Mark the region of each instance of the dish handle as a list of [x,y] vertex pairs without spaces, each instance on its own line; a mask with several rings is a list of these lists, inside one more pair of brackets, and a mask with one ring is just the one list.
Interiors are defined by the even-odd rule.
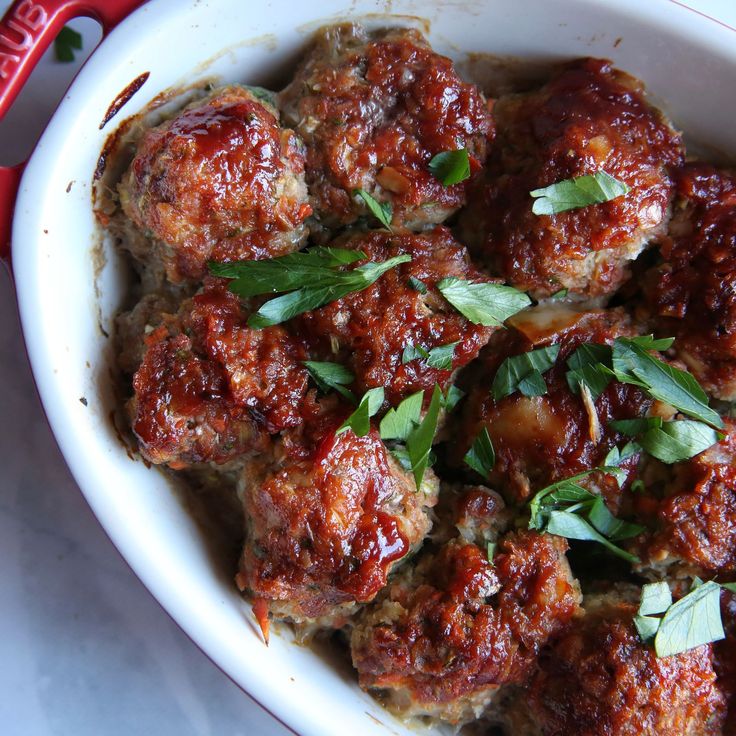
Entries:
[[[101,23],[104,37],[137,7],[143,4],[144,0],[15,0],[0,21],[0,120],[4,117],[46,49],[70,19],[80,16],[92,17]],[[11,224],[16,195],[25,163],[12,167],[0,167],[0,258],[9,259],[10,250]]]

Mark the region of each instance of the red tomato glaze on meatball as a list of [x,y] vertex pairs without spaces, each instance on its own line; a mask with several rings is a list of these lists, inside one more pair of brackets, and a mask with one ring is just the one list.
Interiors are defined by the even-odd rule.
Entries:
[[314,409],[307,391],[308,374],[300,362],[307,357],[304,347],[280,326],[257,330],[246,327],[246,312],[238,298],[227,290],[221,281],[210,279],[199,293],[182,305],[177,315],[170,315],[168,321],[146,336],[148,348],[133,381],[134,394],[129,409],[142,454],[153,463],[167,463],[174,467],[209,461],[221,463],[249,451],[261,451],[267,443],[267,435],[300,424]]
[[393,206],[393,224],[414,228],[441,222],[465,202],[467,181],[445,187],[431,172],[428,165],[435,154],[466,148],[472,172],[477,172],[484,162],[492,127],[489,107],[477,88],[460,80],[449,59],[434,52],[416,30],[393,29],[369,33],[356,24],[325,28],[319,35],[292,82],[280,96],[286,122],[294,128],[307,145],[307,180],[318,219],[327,226],[349,224],[369,211],[355,193],[358,188]]
[[[680,137],[658,111],[645,101],[642,83],[603,60],[585,59],[571,63],[539,90],[498,99],[493,111],[499,131],[489,162],[488,178],[478,189],[465,221],[467,241],[475,244],[473,252],[510,283],[541,298],[566,287],[573,296],[598,297],[612,294],[628,276],[627,263],[635,258],[650,240],[664,233],[673,188],[666,168],[682,162],[683,152]],[[623,197],[553,215],[533,215],[531,191],[571,178],[592,174],[602,170],[626,184],[631,190]]]
[[172,119],[146,132],[139,143],[135,157],[120,186],[121,203],[125,212],[135,224],[160,242],[148,256],[163,259],[167,277],[173,281],[201,278],[206,272],[207,260],[222,261],[270,258],[298,249],[308,233],[302,222],[312,211],[306,201],[303,148],[292,131],[280,127],[276,110],[268,103],[258,99],[248,89],[233,86],[217,90],[205,99],[194,102]]
[[736,399],[736,177],[705,164],[686,164],[676,175],[676,201],[668,237],[661,246],[662,263],[652,269],[644,276],[644,289],[647,307],[652,317],[655,330],[661,335],[676,336],[675,349],[679,357],[707,390],[715,396],[730,401]]
[[[415,391],[431,389],[437,382],[444,389],[450,384],[455,370],[475,359],[495,328],[472,324],[446,301],[437,288],[437,283],[448,276],[473,281],[489,281],[470,262],[467,252],[443,226],[421,234],[394,234],[376,231],[336,241],[335,245],[363,251],[370,261],[383,261],[400,254],[410,254],[413,260],[388,271],[374,284],[365,290],[353,293],[301,317],[299,330],[309,339],[313,351],[323,359],[347,363],[355,373],[357,386],[362,391],[374,387],[385,387],[387,402],[394,404]],[[434,368],[422,357],[403,362],[404,349],[409,345],[429,350],[456,342],[450,368]],[[411,278],[420,280],[427,288],[425,295],[411,285]]]

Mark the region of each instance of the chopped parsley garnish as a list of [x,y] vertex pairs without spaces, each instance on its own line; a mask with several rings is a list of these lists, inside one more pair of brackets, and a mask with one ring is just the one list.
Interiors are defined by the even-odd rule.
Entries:
[[408,280],[408,285],[414,290],[422,294],[426,294],[428,290],[426,284],[419,279],[415,277],[411,276]]
[[488,542],[486,547],[487,559],[490,564],[494,566],[494,560],[497,544],[493,542]]
[[256,99],[266,102],[275,107],[276,105],[276,97],[275,93],[263,87],[250,85],[244,85],[250,91]]
[[496,372],[491,389],[495,401],[497,401],[513,393],[517,390],[526,396],[537,396],[546,394],[547,387],[542,374],[552,368],[560,351],[560,345],[553,345],[506,358]]
[[376,414],[382,406],[384,399],[384,389],[381,387],[370,389],[364,394],[358,406],[345,421],[336,431],[336,436],[350,429],[358,437],[362,437],[368,434],[370,430],[370,418]]
[[652,456],[667,464],[683,461],[703,452],[721,439],[724,436],[705,423],[691,420],[677,420],[664,422],[660,417],[648,417],[626,420],[615,420],[609,423],[610,427],[628,436],[636,437],[641,447]]
[[667,583],[662,582],[643,585],[639,610],[634,619],[634,623],[641,639],[646,643],[653,643],[657,657],[665,657],[679,654],[705,644],[720,640],[725,637],[721,618],[720,603],[720,592],[722,587],[731,590],[729,583],[722,586],[714,581],[704,582],[696,578],[690,592],[674,603]]
[[460,343],[458,341],[445,345],[436,347],[428,350],[421,346],[407,345],[402,354],[402,365],[415,360],[419,360],[424,359],[430,367],[441,370],[451,370],[453,362],[455,347]]
[[462,398],[465,396],[465,392],[458,388],[453,384],[448,388],[444,398],[443,407],[447,412],[451,412]]
[[[619,547],[614,542],[633,537],[643,532],[645,527],[618,519],[611,514],[601,497],[594,494],[577,482],[595,473],[604,473],[614,476],[619,483],[624,472],[613,464],[593,468],[548,486],[537,493],[530,503],[530,514],[529,529],[535,529],[571,539],[598,542],[614,554],[630,562],[638,562],[638,558]],[[607,459],[623,459],[624,451],[610,454]]]
[[550,296],[551,299],[561,299],[567,297],[568,293],[568,289],[566,288],[562,288]]
[[631,190],[628,186],[604,171],[599,171],[594,174],[563,180],[543,188],[533,190],[529,193],[535,200],[531,211],[537,215],[551,215],[570,210],[606,202],[624,195]]
[[73,62],[75,59],[75,51],[83,50],[82,35],[68,26],[64,26],[54,40],[54,47],[55,57],[57,61],[65,63]]
[[391,231],[391,223],[393,215],[393,209],[391,203],[383,203],[379,202],[367,192],[361,189],[357,189],[354,193],[361,198],[370,212],[387,230]]
[[436,154],[431,160],[429,164],[429,168],[432,174],[446,187],[452,186],[468,179],[471,175],[469,158],[467,150],[463,148],[458,150],[450,151],[446,151]]
[[431,448],[437,428],[440,410],[448,403],[438,385],[435,385],[429,406],[423,419],[421,415],[425,392],[420,391],[406,398],[396,407],[389,410],[380,422],[380,433],[383,440],[390,443],[392,454],[406,470],[413,472],[417,488],[420,488],[427,467],[431,464],[432,458]]
[[344,266],[366,257],[363,252],[337,248],[315,247],[304,251],[268,260],[225,263],[209,263],[209,270],[213,275],[233,279],[227,288],[244,298],[264,294],[288,292],[281,296],[266,302],[248,318],[248,326],[258,329],[286,321],[299,314],[312,310],[339,299],[352,292],[360,291],[370,286],[384,273],[402,263],[411,261],[411,256],[407,254],[398,255],[383,262],[369,262],[350,270],[339,270]]
[[530,298],[524,293],[512,287],[494,283],[476,283],[453,277],[443,279],[437,285],[438,289],[449,303],[472,323],[487,326],[499,326],[507,319],[531,304]]
[[483,477],[487,479],[490,472],[495,464],[495,453],[492,442],[487,427],[484,426],[473,442],[471,447],[464,457],[464,462]]
[[356,402],[355,396],[346,386],[351,384],[355,379],[354,374],[347,368],[340,364],[332,362],[302,361],[310,375],[323,393],[327,393],[330,390],[335,390],[343,396],[354,403]]

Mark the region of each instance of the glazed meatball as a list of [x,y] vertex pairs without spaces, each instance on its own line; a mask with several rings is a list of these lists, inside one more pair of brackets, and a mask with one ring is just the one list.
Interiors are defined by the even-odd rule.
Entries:
[[[601,297],[614,293],[628,276],[627,264],[653,239],[665,233],[672,188],[666,167],[681,163],[683,152],[680,137],[658,111],[645,101],[642,83],[602,60],[583,59],[564,67],[558,75],[540,89],[499,99],[493,109],[499,131],[489,163],[489,177],[476,192],[464,226],[468,241],[476,244],[473,252],[510,283],[541,298],[564,288],[577,299]],[[631,188],[627,195],[602,203],[551,215],[533,215],[530,192],[570,178],[605,171]]]
[[299,424],[312,412],[311,397],[307,391],[307,371],[300,363],[307,356],[303,345],[279,326],[256,330],[247,327],[245,310],[236,296],[228,291],[220,280],[209,279],[201,291],[182,305],[178,313],[161,318],[162,324],[147,334],[145,356],[133,379],[134,394],[129,406],[133,429],[138,439],[141,452],[150,462],[178,467],[205,462],[223,463],[245,452],[259,452],[268,446],[268,435]]
[[[607,453],[615,446],[621,447],[628,439],[608,426],[611,420],[636,417],[647,413],[652,403],[637,387],[612,382],[591,405],[586,405],[583,396],[572,392],[566,379],[567,359],[583,343],[610,344],[616,337],[636,334],[626,313],[618,309],[578,312],[564,306],[543,305],[522,312],[509,319],[510,330],[496,332],[483,352],[465,406],[459,431],[456,459],[459,463],[482,429],[487,429],[495,450],[496,460],[489,477],[491,483],[512,504],[524,502],[536,491],[554,482],[603,464]],[[506,358],[555,344],[561,346],[556,362],[544,376],[547,392],[540,396],[526,396],[518,391],[496,401],[491,392],[494,376]],[[621,494],[618,483],[611,476],[599,476],[594,483],[614,513],[618,510]],[[632,481],[638,462],[638,455],[634,454],[620,464]]]
[[437,153],[466,149],[472,174],[478,171],[484,162],[492,127],[489,107],[478,89],[458,78],[449,59],[434,53],[420,34],[414,30],[394,29],[370,33],[356,25],[332,26],[321,31],[293,81],[280,95],[285,119],[307,143],[307,181],[317,217],[326,228],[348,224],[369,212],[355,191],[362,190],[393,207],[393,224],[414,229],[441,222],[465,203],[468,181],[445,186],[430,172],[429,163]]
[[[426,233],[397,235],[379,231],[354,236],[334,244],[364,252],[369,260],[379,262],[401,254],[410,254],[413,260],[388,271],[372,287],[353,293],[305,315],[300,320],[300,331],[308,337],[313,352],[323,359],[345,362],[356,374],[356,386],[361,391],[374,387],[385,386],[387,402],[393,404],[417,390],[430,389],[437,383],[444,389],[452,380],[455,370],[473,361],[495,328],[473,324],[460,314],[438,291],[436,284],[444,278],[453,277],[476,282],[489,280],[473,267],[466,251],[443,226]],[[402,362],[404,348],[411,345],[429,350],[456,342],[450,368],[432,367],[423,357]],[[426,289],[424,294],[412,285],[411,278],[420,280]]]
[[578,611],[579,591],[564,555],[568,545],[562,538],[530,532],[509,533],[500,543],[492,564],[485,549],[457,538],[444,546],[435,554],[425,556],[418,564],[395,580],[379,603],[373,605],[354,628],[351,641],[352,655],[363,688],[380,692],[392,708],[404,715],[429,715],[457,724],[475,718],[492,702],[504,685],[523,684],[532,673],[541,647],[565,630]]
[[676,336],[675,349],[678,356],[709,392],[722,399],[732,401],[736,399],[736,177],[703,164],[688,164],[677,174],[675,207],[669,234],[661,246],[662,263],[652,268],[644,277],[645,300],[656,332],[668,336]]
[[162,261],[168,278],[172,281],[201,278],[206,272],[207,260],[222,261],[270,258],[298,249],[308,235],[304,221],[311,213],[304,181],[304,153],[293,131],[280,127],[276,109],[244,88],[232,86],[216,90],[204,99],[193,102],[175,117],[146,132],[139,143],[133,160],[119,187],[122,208],[135,225],[153,237],[153,244],[146,253],[138,250],[133,254],[146,262]]
[[541,668],[529,687],[528,701],[544,736],[601,736],[707,736],[719,734],[724,715],[724,700],[716,685],[711,645],[705,645],[675,656],[657,658],[652,647],[641,642],[633,624],[636,605],[616,601],[613,594],[586,604],[586,618],[569,629],[540,661]]
[[268,614],[310,627],[342,627],[360,605],[369,601],[383,588],[392,569],[421,544],[432,525],[427,511],[436,501],[438,483],[430,470],[426,474],[421,488],[417,490],[413,476],[399,468],[374,428],[365,437],[358,437],[350,430],[336,434],[339,420],[326,425],[324,433],[313,440],[309,457],[295,459],[288,456],[281,467],[269,470],[255,482],[249,470],[244,477],[243,490],[247,534],[236,584],[255,598],[254,612],[267,636]]
[[723,590],[721,594],[721,607],[722,619],[726,636],[724,640],[714,643],[714,653],[715,667],[718,677],[718,684],[727,699],[728,711],[724,727],[724,736],[736,736],[736,594]]
[[[716,573],[733,575],[736,571],[736,423],[732,420],[725,420],[725,439],[689,460],[664,468],[658,462],[649,472],[665,477],[657,483],[650,483],[645,474],[644,480],[648,490],[637,499],[639,514],[654,530],[647,539],[641,555],[645,569],[711,576]],[[660,486],[663,499],[656,498]]]

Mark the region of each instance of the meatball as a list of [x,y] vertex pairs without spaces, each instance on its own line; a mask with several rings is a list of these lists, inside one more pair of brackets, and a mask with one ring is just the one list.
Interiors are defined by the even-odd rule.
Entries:
[[227,290],[220,280],[209,279],[198,294],[183,303],[177,314],[160,317],[162,324],[147,334],[145,356],[133,379],[134,394],[129,406],[133,429],[138,438],[141,452],[150,462],[178,467],[210,461],[223,463],[247,451],[262,452],[268,445],[268,434],[299,425],[312,411],[313,399],[307,391],[308,374],[300,362],[307,356],[303,345],[279,326],[256,330],[247,327],[245,311],[238,298]]
[[171,281],[201,278],[206,272],[206,262],[270,258],[298,249],[308,234],[304,221],[311,213],[304,181],[304,152],[293,131],[280,127],[276,109],[244,88],[232,86],[216,90],[207,97],[194,102],[173,118],[146,132],[139,143],[135,156],[119,187],[122,208],[135,225],[153,237],[154,243],[146,252],[138,248],[134,254],[145,261],[163,261],[166,274]]
[[[387,401],[392,404],[418,390],[431,389],[436,382],[444,389],[452,382],[454,371],[472,361],[495,329],[473,324],[460,314],[438,291],[437,283],[448,276],[473,281],[488,281],[470,262],[467,252],[444,227],[437,227],[429,233],[396,235],[379,231],[354,236],[334,244],[364,252],[370,261],[382,261],[401,254],[410,254],[413,260],[388,271],[371,287],[349,295],[300,317],[300,332],[308,337],[313,352],[325,359],[345,362],[355,372],[357,388],[362,391],[372,387],[385,387]],[[433,367],[425,358],[417,357],[405,363],[402,358],[406,346],[423,347],[426,351],[456,342],[449,367]],[[426,288],[426,293],[417,290],[410,279],[418,279]]]
[[421,489],[417,490],[414,479],[395,462],[374,427],[366,436],[358,437],[350,430],[336,434],[339,421],[334,421],[311,443],[311,455],[305,458],[287,457],[282,466],[267,470],[255,483],[249,470],[244,478],[243,491],[247,534],[236,584],[255,598],[254,611],[266,636],[269,614],[310,627],[342,627],[361,604],[368,602],[383,588],[392,569],[420,545],[432,526],[427,510],[436,502],[438,484],[431,471],[427,472]]
[[736,177],[707,165],[696,163],[687,165],[676,175],[676,201],[668,237],[661,246],[662,262],[647,272],[644,278],[645,303],[652,318],[655,331],[662,335],[676,336],[675,349],[678,356],[710,393],[719,398],[730,401],[736,400]]
[[[464,227],[468,239],[476,244],[473,252],[510,283],[541,298],[565,288],[577,299],[610,296],[628,276],[627,263],[636,257],[650,240],[664,234],[673,187],[666,168],[680,163],[684,154],[680,138],[661,114],[645,101],[642,83],[599,59],[582,59],[570,64],[540,89],[499,99],[493,109],[499,133],[489,163],[489,176],[475,193]],[[572,178],[604,171],[631,187],[627,195],[602,203],[551,215],[533,215],[530,191]]]
[[565,629],[578,610],[579,592],[565,556],[567,544],[562,538],[530,532],[519,532],[503,537],[493,561],[489,562],[486,549],[460,539],[450,541],[436,553],[424,556],[414,569],[407,570],[389,588],[387,594],[363,616],[353,630],[351,644],[353,662],[363,688],[382,692],[393,709],[404,715],[429,715],[457,724],[475,718],[494,700],[502,686],[524,683],[532,673],[541,647]]
[[369,33],[357,25],[330,26],[320,32],[294,80],[280,95],[284,118],[307,143],[307,181],[317,217],[327,228],[348,224],[369,212],[355,190],[361,190],[393,207],[393,224],[414,229],[441,222],[465,203],[468,181],[445,186],[430,172],[429,163],[437,153],[466,149],[472,174],[482,167],[493,130],[489,106],[479,91],[456,76],[451,60],[435,53],[416,30],[392,29]]
[[[566,379],[567,359],[583,343],[610,344],[616,337],[636,334],[626,313],[618,309],[577,312],[563,306],[545,305],[526,310],[509,319],[510,330],[496,332],[483,352],[460,422],[456,461],[460,461],[483,428],[487,429],[495,450],[496,460],[489,477],[491,484],[501,492],[510,504],[524,502],[536,491],[554,482],[603,464],[607,453],[615,446],[622,446],[628,439],[608,426],[611,420],[636,417],[647,413],[652,403],[639,388],[612,381],[595,401],[586,406],[583,396],[572,392]],[[555,364],[544,376],[547,392],[540,396],[526,396],[518,391],[496,401],[490,390],[496,373],[506,358],[555,344],[561,346]],[[614,513],[618,510],[621,492],[615,478],[601,475],[595,483]],[[638,455],[634,454],[621,463],[632,481],[638,462]]]
[[675,656],[657,658],[652,647],[641,642],[633,624],[636,605],[616,601],[614,597],[602,596],[586,606],[586,616],[558,640],[540,661],[540,670],[529,687],[528,702],[544,736],[560,736],[571,734],[578,736],[675,736],[706,736],[720,734],[724,715],[724,699],[716,685],[711,644]]
[[[658,463],[650,470],[652,474],[664,475],[664,479],[651,484],[644,478],[648,491],[637,499],[639,514],[654,530],[645,542],[641,555],[645,568],[710,576],[714,573],[733,575],[736,571],[736,421],[725,419],[724,440],[689,460],[664,468]],[[663,499],[655,498],[659,486],[663,487]]]
[[723,590],[721,594],[721,603],[722,619],[726,636],[724,640],[714,643],[714,653],[715,667],[718,677],[718,684],[725,695],[728,703],[728,710],[724,730],[724,736],[736,736],[736,594]]

